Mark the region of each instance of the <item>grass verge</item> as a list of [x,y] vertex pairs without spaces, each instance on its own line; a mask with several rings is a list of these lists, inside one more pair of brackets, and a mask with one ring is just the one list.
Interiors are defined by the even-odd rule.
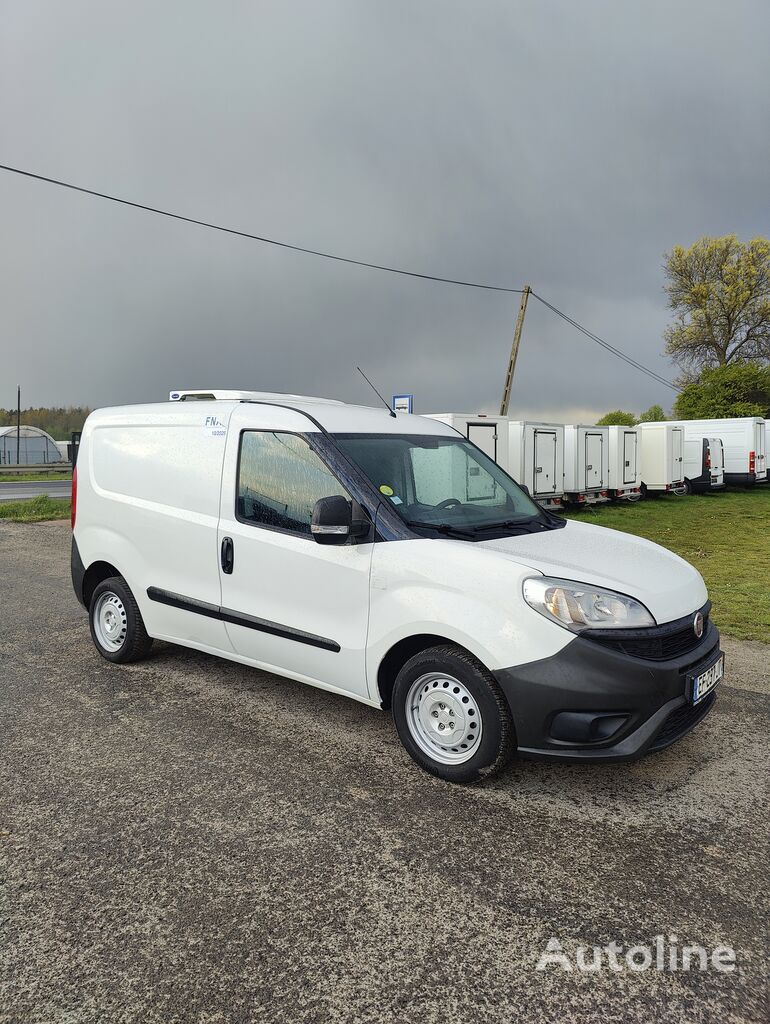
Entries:
[[71,504],[69,499],[52,498],[46,495],[39,495],[31,499],[16,501],[0,502],[0,520],[19,522],[37,522],[58,519],[69,519],[70,515]]
[[748,490],[678,498],[674,496],[642,501],[635,504],[615,504],[595,506],[566,514],[571,518],[631,533],[662,545],[693,564],[702,574],[714,606],[713,615],[716,623],[725,634],[739,639],[756,640],[770,644],[770,485]]

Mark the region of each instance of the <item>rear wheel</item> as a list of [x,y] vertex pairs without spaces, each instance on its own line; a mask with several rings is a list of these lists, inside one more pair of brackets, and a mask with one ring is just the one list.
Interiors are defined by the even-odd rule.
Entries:
[[101,582],[94,590],[89,607],[89,620],[92,639],[98,651],[105,659],[115,663],[125,663],[137,661],[146,657],[152,645],[152,639],[147,633],[137,603],[125,580],[121,577],[113,577]]
[[510,759],[515,749],[514,727],[507,702],[492,676],[466,651],[451,645],[435,647],[415,655],[400,670],[394,686],[392,704],[394,721],[402,743],[415,762],[430,773],[452,782],[464,783],[475,782],[496,774]]

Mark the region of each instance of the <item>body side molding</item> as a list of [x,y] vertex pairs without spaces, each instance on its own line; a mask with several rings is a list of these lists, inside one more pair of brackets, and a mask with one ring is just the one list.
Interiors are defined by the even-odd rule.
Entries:
[[148,587],[147,596],[152,601],[233,624],[241,626],[333,652],[338,653],[341,649],[340,645],[335,641],[291,627],[205,602],[190,598],[155,587]]

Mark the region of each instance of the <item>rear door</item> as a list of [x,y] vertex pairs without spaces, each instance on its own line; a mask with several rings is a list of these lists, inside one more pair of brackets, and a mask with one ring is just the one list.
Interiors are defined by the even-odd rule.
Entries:
[[557,487],[556,475],[557,443],[556,432],[540,430],[534,430],[534,494],[539,495],[555,494]]
[[672,450],[671,481],[674,483],[682,481],[684,477],[683,468],[683,432],[682,428],[674,427],[672,430]]
[[598,490],[603,486],[602,473],[603,445],[604,438],[601,432],[591,432],[587,431],[585,435],[585,490]]
[[299,412],[246,403],[236,408],[231,419],[225,458],[219,528],[220,557],[228,541],[232,552],[232,571],[221,565],[222,614],[234,649],[239,655],[267,668],[367,698],[365,655],[369,607],[369,578],[373,544],[349,542],[338,546],[319,545],[309,532],[313,506],[319,498],[349,493],[313,445],[312,423]]
[[712,470],[716,470],[722,473],[724,469],[724,448],[721,438],[710,438],[709,443],[710,449]]
[[[497,458],[497,425],[493,423],[469,423],[467,427],[467,435],[469,440],[496,462]],[[469,460],[467,487],[467,500],[483,500],[493,498],[495,493],[494,479],[488,474],[482,473],[480,467],[471,465]]]
[[638,435],[636,431],[625,431],[623,434],[623,483],[627,485],[631,485],[635,484],[637,479]]
[[764,421],[754,424],[755,440],[755,474],[757,479],[765,479],[767,474],[766,430]]
[[720,438],[707,438],[709,461],[708,473],[712,484],[717,484],[721,485],[724,481],[724,458],[723,445]]

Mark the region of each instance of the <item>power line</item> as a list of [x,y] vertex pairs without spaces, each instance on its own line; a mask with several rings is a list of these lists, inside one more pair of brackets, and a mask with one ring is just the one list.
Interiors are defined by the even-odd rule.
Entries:
[[651,377],[654,380],[678,392],[682,389],[647,367],[637,361],[586,328],[533,291],[532,295],[551,311],[609,352],[620,358],[630,365]]
[[339,262],[399,275],[471,288],[499,292],[520,294],[522,290],[513,288],[430,275],[345,257],[273,239],[176,213],[100,192],[67,182],[38,174],[11,166],[0,164],[0,169],[12,173],[74,191],[176,220],[279,247]]
[[[350,258],[293,244],[169,211],[112,195],[8,165],[0,164],[1,170],[66,189],[179,221],[286,249],[342,263],[418,279],[483,290],[513,294],[523,294],[523,289],[513,288],[426,274]],[[598,336],[533,291],[532,295],[555,314],[606,350],[660,383],[676,391],[681,391],[680,388]]]

